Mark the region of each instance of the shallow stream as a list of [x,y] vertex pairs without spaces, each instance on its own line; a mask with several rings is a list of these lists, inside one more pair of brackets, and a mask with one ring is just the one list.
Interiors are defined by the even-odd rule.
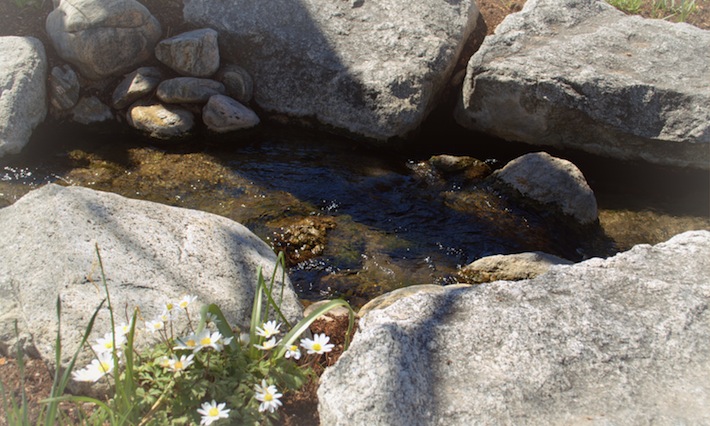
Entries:
[[343,296],[357,306],[386,291],[414,284],[456,282],[456,269],[486,255],[541,250],[576,261],[593,256],[607,256],[638,243],[657,243],[688,229],[710,229],[709,173],[647,166],[603,159],[586,154],[548,150],[551,154],[572,160],[582,170],[596,194],[600,207],[600,233],[576,233],[553,221],[547,213],[528,210],[484,182],[470,183],[454,177],[439,179],[422,172],[421,162],[436,154],[468,155],[484,160],[494,168],[501,167],[512,158],[541,148],[492,140],[481,135],[425,129],[419,137],[392,149],[368,146],[342,137],[273,125],[248,132],[206,137],[191,142],[158,144],[121,128],[109,127],[94,129],[46,124],[39,128],[22,154],[0,159],[0,207],[9,205],[30,190],[48,182],[84,186],[166,204],[211,212],[239,221],[276,248],[286,249],[291,261],[290,276],[302,298],[312,300]]

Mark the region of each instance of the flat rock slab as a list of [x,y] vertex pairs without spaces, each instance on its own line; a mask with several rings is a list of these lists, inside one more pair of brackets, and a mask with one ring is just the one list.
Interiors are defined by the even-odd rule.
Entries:
[[462,50],[476,26],[478,11],[474,1],[394,0],[336,1],[307,0],[301,1],[283,0],[259,1],[185,0],[184,19],[193,26],[213,28],[219,32],[220,54],[248,71],[254,80],[254,98],[259,107],[268,111],[299,118],[315,118],[320,123],[366,137],[381,140],[407,134],[416,128],[435,105],[448,82]]
[[710,32],[690,25],[626,15],[601,0],[528,0],[521,12],[510,15],[496,28],[495,35],[487,37],[469,63],[462,96],[456,115],[461,125],[506,139],[534,144],[571,148],[622,159],[639,159],[659,164],[710,169]]
[[[13,322],[18,321],[21,342],[26,352],[53,364],[55,339],[57,327],[55,304],[58,294],[62,301],[63,364],[67,362],[77,347],[90,317],[104,296],[95,248],[99,245],[112,302],[119,321],[124,318],[124,309],[131,313],[135,307],[140,307],[142,317],[150,321],[161,313],[165,302],[189,294],[196,296],[200,303],[218,303],[232,325],[248,326],[259,267],[270,277],[275,264],[275,256],[270,247],[242,225],[217,215],[132,199],[79,187],[66,187],[50,184],[29,193],[14,204],[0,210],[0,295],[0,353],[6,354],[15,341]],[[282,310],[293,321],[301,318],[302,308],[291,286],[287,281]],[[99,314],[92,336],[99,337],[109,330],[108,312],[105,307]],[[78,364],[88,364],[87,353]]]
[[710,231],[692,231],[655,246],[641,245],[609,259],[596,258],[570,266],[552,266],[548,272],[532,280],[497,282],[409,296],[366,314],[349,350],[323,374],[318,392],[321,425],[341,425],[608,424],[710,424]]

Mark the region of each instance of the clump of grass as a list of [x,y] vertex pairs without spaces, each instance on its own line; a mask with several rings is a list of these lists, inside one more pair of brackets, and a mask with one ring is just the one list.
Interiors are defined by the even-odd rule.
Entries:
[[653,6],[653,13],[656,18],[667,19],[676,18],[676,21],[683,22],[687,21],[688,17],[694,13],[697,9],[696,0],[655,0]]
[[641,10],[641,6],[643,5],[643,0],[607,0],[609,4],[624,12],[631,14],[639,14]]
[[691,15],[697,11],[697,7],[696,0],[606,0],[609,4],[626,13],[633,14],[639,14],[647,17],[668,20],[673,20],[679,22],[686,22]]

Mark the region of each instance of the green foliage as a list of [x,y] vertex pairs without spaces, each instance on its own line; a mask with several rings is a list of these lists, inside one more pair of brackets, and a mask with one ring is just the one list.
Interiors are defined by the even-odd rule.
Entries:
[[640,12],[642,4],[643,4],[643,0],[607,0],[609,4],[610,4],[620,10],[630,14],[637,14]]
[[665,19],[676,18],[679,22],[683,22],[687,21],[688,17],[696,11],[697,7],[695,0],[655,0],[653,6],[653,13],[655,17]]
[[649,12],[651,17],[668,20],[672,19],[679,22],[685,22],[697,9],[696,0],[607,0],[608,3],[620,10],[630,14],[640,14],[644,11]]
[[[43,401],[45,405],[37,424],[70,424],[62,417],[57,405],[64,400],[92,404],[94,410],[79,413],[81,423],[89,425],[185,425],[200,424],[201,417],[196,408],[208,401],[220,401],[229,409],[228,424],[271,424],[278,419],[278,406],[264,406],[257,397],[257,386],[275,387],[274,397],[300,389],[307,381],[315,378],[312,367],[319,354],[305,356],[297,364],[290,350],[317,317],[338,306],[346,306],[349,310],[349,335],[354,323],[354,313],[346,301],[332,300],[292,326],[280,309],[284,289],[274,298],[277,270],[282,269],[281,283],[285,282],[285,262],[283,254],[279,255],[276,268],[268,285],[260,269],[254,299],[249,331],[230,326],[218,305],[212,304],[201,307],[198,324],[193,324],[189,307],[192,300],[188,297],[182,307],[186,318],[185,328],[177,329],[177,323],[159,327],[160,341],[141,353],[135,349],[136,325],[140,311],[135,311],[127,326],[117,327],[100,253],[97,246],[96,251],[106,298],[99,305],[90,320],[79,348],[62,374],[58,367],[50,397]],[[92,346],[96,360],[80,372],[72,372],[80,351],[86,344],[96,316],[106,301],[113,333],[101,344],[110,347],[110,354],[94,351],[98,347],[103,351],[105,346]],[[94,380],[108,380],[114,391],[108,401],[82,396],[63,395],[70,378],[85,380],[92,366],[102,369]],[[0,390],[8,424],[27,424],[27,403],[24,391],[19,402],[7,395],[0,381]],[[281,342],[270,347],[266,338],[278,334],[281,323],[288,328]],[[55,351],[57,366],[61,360],[61,341],[58,327]],[[61,303],[57,298],[57,319],[61,325]],[[18,364],[23,375],[22,353],[18,350]],[[103,363],[102,356],[111,356],[113,365]],[[267,333],[266,321],[270,322],[273,333]]]

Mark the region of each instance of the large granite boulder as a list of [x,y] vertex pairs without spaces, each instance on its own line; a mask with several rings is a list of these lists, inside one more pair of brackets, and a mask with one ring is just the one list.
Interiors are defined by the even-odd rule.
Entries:
[[416,294],[364,315],[350,349],[323,374],[318,392],[321,425],[372,425],[575,424],[710,424],[710,231],[686,232],[656,246],[642,245],[608,259],[595,258],[572,266],[552,266],[548,272],[534,279],[513,282],[503,281],[433,293]]
[[40,41],[31,37],[0,37],[0,95],[0,156],[17,153],[29,142],[32,132],[37,125],[44,121],[47,113],[47,93],[46,89],[47,63],[44,47]]
[[[0,295],[0,353],[5,354],[16,341],[13,329],[13,321],[18,321],[21,342],[26,352],[33,356],[40,356],[52,364],[57,326],[55,304],[58,294],[62,302],[63,363],[67,362],[79,343],[90,316],[104,297],[95,247],[99,247],[114,309],[119,321],[124,320],[124,312],[139,307],[144,320],[152,320],[161,313],[165,302],[187,294],[196,295],[200,303],[217,303],[231,323],[248,328],[258,271],[262,267],[266,277],[271,276],[276,258],[270,247],[242,225],[217,215],[132,199],[79,187],[66,187],[50,184],[29,193],[14,204],[0,210]],[[284,314],[292,320],[299,320],[302,308],[289,282],[287,282],[282,307]],[[100,337],[110,329],[107,310],[104,306],[98,317],[92,336]],[[78,364],[88,363],[85,356]]]
[[161,28],[159,23],[142,4],[134,0],[62,0],[46,19],[46,30],[59,56],[76,67],[83,76],[93,80],[98,80],[107,77],[120,75],[135,68],[143,62],[151,58],[153,50],[161,35]]
[[607,156],[625,159],[639,159],[659,164],[710,169],[710,55],[710,32],[690,25],[625,15],[602,0],[528,0],[521,12],[510,15],[498,26],[494,35],[486,38],[469,63],[460,104],[457,109],[457,120],[464,126],[509,140],[521,141],[533,144],[573,148]]
[[254,100],[264,110],[299,118],[314,118],[322,124],[378,140],[404,135],[415,129],[438,101],[477,22],[478,10],[473,0],[450,1],[416,0],[316,1],[273,0],[268,2],[249,0],[185,0],[184,19],[193,26],[213,28],[219,32],[220,55],[246,69],[255,81]]

